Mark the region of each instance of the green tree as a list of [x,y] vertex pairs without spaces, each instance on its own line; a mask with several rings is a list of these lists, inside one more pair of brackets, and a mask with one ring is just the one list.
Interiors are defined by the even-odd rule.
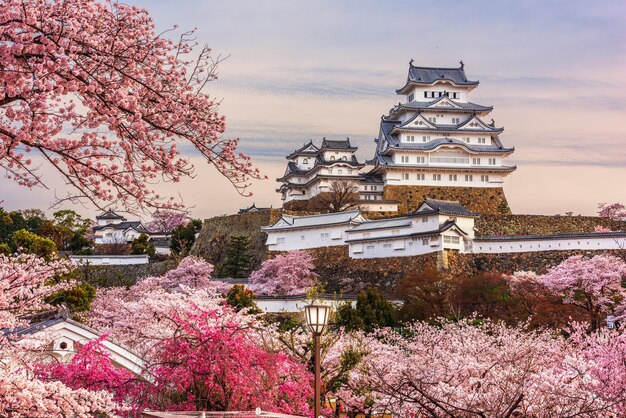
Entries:
[[235,285],[230,288],[226,295],[226,301],[230,306],[234,307],[236,311],[248,308],[250,313],[256,314],[261,312],[255,302],[256,296],[252,291],[247,289],[242,285]]
[[54,233],[55,237],[51,237],[57,244],[60,249],[65,250],[70,250],[70,244],[75,235],[85,236],[89,228],[91,221],[84,218],[73,210],[60,210],[53,213],[55,230]]
[[170,248],[172,252],[177,255],[187,255],[195,242],[196,236],[195,236],[200,230],[202,226],[202,220],[194,219],[187,224],[179,226],[172,232]]
[[142,233],[136,238],[132,241],[131,246],[131,254],[146,254],[150,256],[150,257],[154,257],[156,250],[154,245],[149,239],[149,235]]
[[16,231],[13,235],[13,240],[15,248],[27,253],[35,254],[48,260],[49,260],[58,252],[55,244],[52,240],[40,236],[24,229]]
[[359,293],[357,297],[356,307],[352,307],[351,303],[345,303],[339,306],[337,310],[337,318],[336,322],[337,326],[344,326],[348,331],[357,330],[362,330],[369,332],[378,327],[392,327],[397,325],[397,310],[395,306],[385,298],[384,294],[377,288],[371,287],[366,290]]
[[243,277],[249,273],[250,258],[248,237],[244,235],[230,236],[230,241],[226,253],[226,262],[222,270],[222,275],[228,277]]

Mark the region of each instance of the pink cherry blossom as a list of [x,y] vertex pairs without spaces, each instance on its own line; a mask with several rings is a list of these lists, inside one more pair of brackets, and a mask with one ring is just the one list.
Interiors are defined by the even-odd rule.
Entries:
[[250,288],[256,293],[260,295],[286,295],[303,294],[313,287],[317,284],[317,274],[313,272],[314,268],[313,259],[311,255],[305,251],[292,251],[264,261],[259,269],[250,274],[249,278]]

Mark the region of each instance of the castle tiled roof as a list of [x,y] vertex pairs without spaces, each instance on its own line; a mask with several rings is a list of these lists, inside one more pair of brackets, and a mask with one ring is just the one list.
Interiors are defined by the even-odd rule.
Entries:
[[[357,218],[360,218],[361,214],[359,210],[349,211],[316,215],[306,216],[298,216],[282,215],[280,219],[274,224],[270,226],[265,226],[260,229],[264,230],[293,229],[314,227],[348,223],[355,222]],[[283,221],[284,225],[277,225]]]
[[407,82],[401,89],[396,90],[397,94],[402,94],[406,93],[406,87],[412,84],[425,85],[430,85],[440,81],[448,81],[459,86],[477,86],[480,82],[468,80],[464,70],[464,66],[461,61],[461,66],[453,68],[437,67],[425,67],[413,65],[413,60],[411,60],[408,71]]
[[314,145],[312,140],[308,140],[310,141],[304,144],[304,145],[287,156],[286,158],[289,159],[299,155],[315,155],[319,152],[319,148],[318,147]]
[[422,204],[414,213],[415,215],[423,214],[427,212],[435,212],[443,214],[456,215],[460,216],[475,217],[479,215],[478,213],[470,211],[457,201],[451,201],[428,198],[426,198]]
[[323,138],[322,143],[320,150],[328,149],[339,150],[356,150],[357,148],[351,146],[349,137],[344,140],[328,140],[325,138]]
[[97,216],[96,215],[96,219],[113,220],[119,219],[123,220],[127,219],[123,216],[118,214],[111,210],[108,210],[103,213]]
[[431,151],[442,146],[449,145],[455,145],[473,153],[502,154],[508,154],[513,152],[515,148],[505,148],[501,145],[496,144],[488,145],[483,145],[469,144],[455,138],[439,138],[433,139],[426,143],[402,143],[393,137],[388,137],[389,144],[394,150],[400,150]]
[[485,106],[470,102],[457,102],[451,99],[448,99],[459,107],[449,106],[432,106],[444,98],[443,97],[433,101],[413,101],[405,103],[400,103],[393,108],[396,109],[421,110],[443,111],[445,110],[487,112],[493,110],[493,106]]
[[124,230],[132,228],[141,233],[151,234],[151,232],[142,225],[140,221],[126,221],[118,223],[114,224],[102,225],[95,226],[92,228],[94,231],[106,229]]

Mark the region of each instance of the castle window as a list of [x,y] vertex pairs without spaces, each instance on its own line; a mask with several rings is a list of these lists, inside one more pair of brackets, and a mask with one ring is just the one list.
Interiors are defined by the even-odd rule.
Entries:
[[422,238],[422,245],[428,245],[428,238]]
[[433,181],[441,181],[441,174],[433,174]]
[[338,169],[338,174],[343,174],[343,170],[342,169]]
[[452,118],[452,123],[455,124],[459,124],[460,120],[460,118]]
[[333,169],[331,168],[329,168],[328,171],[329,174],[333,174]]
[[422,220],[423,223],[427,223],[429,220],[429,218],[427,217],[423,217]]
[[454,174],[450,174],[449,177],[449,181],[457,181],[457,176],[456,174],[452,175]]
[[425,174],[421,173],[418,173],[417,176],[417,180],[421,180],[424,181],[425,179]]
[[403,173],[402,176],[403,180],[409,180],[409,173]]
[[465,175],[465,181],[471,181],[469,182],[473,181],[473,175]]
[[428,118],[429,122],[437,124],[436,123],[436,117],[430,117]]
[[415,142],[415,136],[413,135],[408,136],[406,138],[407,142]]
[[431,141],[430,140],[430,136],[423,136],[423,142]]
[[472,164],[475,165],[480,165],[481,163],[481,162],[480,158],[472,158]]
[[335,161],[335,157],[333,156],[331,156],[330,159],[330,161]]
[[459,93],[458,92],[454,92],[453,94],[453,98],[456,99],[460,98],[459,97]]
[[401,162],[404,163],[408,163],[409,161],[409,156],[401,156]]
[[373,245],[367,245],[366,248],[368,250],[374,250],[375,248],[375,246]]
[[329,233],[327,232],[325,233],[321,233],[320,236],[322,239],[329,238]]
[[281,244],[285,243],[285,238],[283,237],[281,238],[277,238],[277,244]]
[[489,182],[489,176],[487,175],[481,175],[481,182]]
[[368,190],[368,186],[366,184],[364,187],[365,192],[366,191]]
[[428,92],[426,91],[424,91],[424,98],[428,98]]
[[301,235],[300,237],[302,242],[303,241],[305,240],[305,235]]
[[489,158],[489,165],[496,165],[496,158]]
[[392,247],[392,244],[385,244],[384,243],[383,248],[387,249]]
[[444,236],[443,238],[444,243],[455,244],[459,244],[460,242],[460,238],[455,236]]
[[469,137],[465,137],[464,139],[463,137],[464,142],[469,143],[470,143],[470,139]]
[[412,102],[414,99],[414,95],[413,93],[409,95],[408,98],[408,102]]
[[478,143],[481,144],[486,144],[486,138],[482,137],[481,137],[479,138],[478,139]]
[[341,159],[341,160],[346,161],[347,161],[347,157],[345,156],[344,155]]
[[417,163],[420,164],[424,164],[425,162],[425,157],[423,156],[417,156]]
[[303,165],[304,164],[308,164],[308,159],[306,158],[302,160]]
[[439,97],[442,97],[443,96],[443,92],[439,91],[438,94]]

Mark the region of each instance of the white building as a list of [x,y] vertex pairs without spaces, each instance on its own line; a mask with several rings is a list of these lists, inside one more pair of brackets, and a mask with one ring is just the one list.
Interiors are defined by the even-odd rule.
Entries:
[[[50,340],[50,344],[44,352],[51,355],[58,361],[64,363],[69,362],[76,353],[79,347],[102,336],[99,332],[85,325],[70,319],[66,314],[61,313],[51,318],[38,322],[16,331],[17,335],[26,335],[45,334]],[[122,345],[106,338],[102,343],[104,349],[108,352],[110,360],[114,366],[126,369],[139,376],[143,376],[145,369],[145,364],[143,359]]]
[[504,130],[495,126],[493,119],[488,123],[483,120],[492,111],[493,107],[480,105],[470,101],[470,94],[478,85],[478,81],[471,81],[466,76],[463,63],[457,68],[415,67],[411,59],[406,84],[395,92],[403,97],[403,101],[391,109],[388,115],[382,116],[375,155],[368,163],[374,165],[370,173],[382,176],[384,185],[486,187],[501,187],[505,176],[514,171],[517,167],[504,164],[504,159],[515,150],[504,147],[498,135]]
[[321,247],[344,245],[347,238],[347,231],[365,220],[359,210],[351,211],[308,216],[296,216],[282,215],[280,219],[271,226],[262,227],[261,230],[267,234],[266,245],[270,251],[287,251]]
[[478,214],[469,211],[457,202],[426,199],[424,203],[414,212],[404,217],[367,221],[347,231],[348,238],[346,242],[349,247],[349,254],[351,258],[377,258],[411,256],[440,251],[446,249],[456,250],[462,252],[471,247],[471,242],[474,236],[474,219]]
[[347,245],[350,258],[360,259],[412,256],[448,250],[457,251],[461,253],[506,253],[569,250],[605,250],[626,249],[626,232],[598,232],[570,234],[515,236],[475,237],[474,222],[478,214],[470,211],[457,202],[431,199],[427,198],[417,210],[402,217],[371,220],[367,220],[357,211],[298,217],[284,215],[273,225],[261,229],[268,234],[267,247],[269,251],[289,251],[331,246]]
[[94,239],[94,244],[115,244],[130,243],[142,234],[148,235],[155,246],[156,254],[167,255],[170,253],[169,244],[170,246],[169,234],[161,231],[151,231],[144,227],[141,221],[129,221],[123,216],[118,214],[111,210],[109,210],[100,215],[96,216],[97,225],[93,227]]

